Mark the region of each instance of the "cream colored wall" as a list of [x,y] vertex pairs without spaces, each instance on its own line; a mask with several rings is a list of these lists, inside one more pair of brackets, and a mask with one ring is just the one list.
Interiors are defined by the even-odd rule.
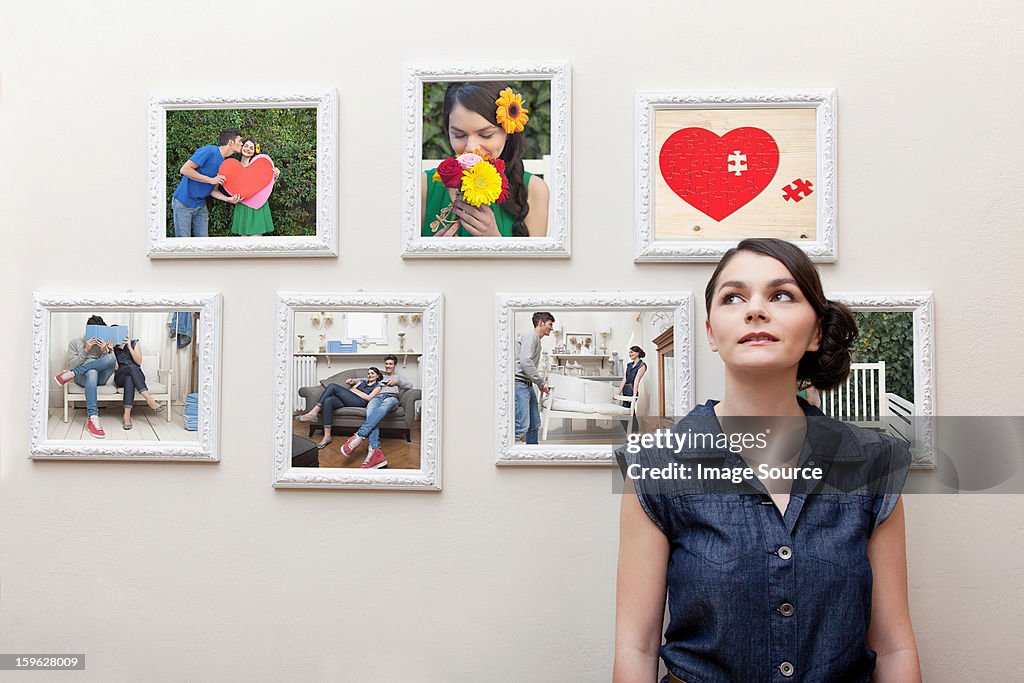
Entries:
[[[555,3],[524,0],[487,19],[461,2],[408,3],[404,6],[342,3],[85,3],[44,1],[5,3],[0,11],[0,260],[7,331],[0,341],[0,499],[0,652],[86,652],[85,681],[192,680],[470,681],[604,681],[611,673],[618,504],[607,469],[493,467],[493,315],[495,291],[702,290],[712,265],[633,264],[634,94],[636,89],[838,87],[839,263],[821,268],[832,291],[933,289],[936,303],[937,405],[942,414],[1023,414],[1024,369],[1018,359],[1024,178],[1020,171],[1024,5],[1014,2],[774,3]],[[271,431],[275,290],[315,290],[442,290],[445,298],[444,491],[431,493],[272,490]],[[402,261],[399,251],[402,64],[508,60],[571,59],[573,120],[572,260]],[[221,460],[218,465],[29,461],[28,451],[31,291],[220,291],[225,294]],[[339,90],[339,259],[146,260],[147,98],[150,92],[229,94],[284,93],[327,87]],[[926,680],[1012,680],[1024,670],[1022,592],[1024,497],[914,497],[907,501],[911,601]],[[696,388],[699,399],[720,394],[716,357],[698,343]],[[362,265],[370,252],[379,257],[372,282]]]

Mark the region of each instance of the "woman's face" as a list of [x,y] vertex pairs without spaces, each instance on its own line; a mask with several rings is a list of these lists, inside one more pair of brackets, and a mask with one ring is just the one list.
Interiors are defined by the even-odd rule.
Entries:
[[479,149],[493,158],[498,158],[503,150],[507,135],[501,127],[477,113],[469,110],[460,104],[455,104],[450,113],[448,134],[451,145],[456,155]]
[[635,361],[638,359],[639,355],[635,350],[631,349],[628,351],[628,355],[631,361]]
[[250,157],[254,156],[255,152],[255,145],[253,141],[247,139],[242,145],[241,149],[241,153],[243,157]]
[[706,331],[712,350],[719,353],[728,368],[750,370],[795,368],[806,351],[818,350],[820,336],[819,323],[816,313],[786,267],[776,259],[744,250],[732,258],[721,272],[714,291]]
[[380,377],[377,373],[372,370],[368,370],[367,380],[371,383],[378,381]]

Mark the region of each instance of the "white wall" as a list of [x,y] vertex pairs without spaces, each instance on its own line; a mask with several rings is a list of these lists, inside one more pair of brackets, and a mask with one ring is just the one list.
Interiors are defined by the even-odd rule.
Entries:
[[[1023,414],[1019,342],[1024,175],[1020,172],[1024,4],[1013,2],[762,3],[556,3],[524,0],[487,17],[461,3],[306,3],[86,2],[4,2],[0,16],[0,257],[7,332],[0,341],[0,493],[0,652],[86,652],[84,681],[241,680],[600,681],[610,678],[618,504],[607,469],[493,467],[493,315],[495,291],[702,290],[712,265],[633,265],[634,91],[644,89],[834,86],[839,89],[839,263],[822,267],[827,289],[935,290],[938,407],[943,414]],[[444,490],[438,494],[271,489],[271,404],[275,290],[311,290],[316,282],[325,290],[439,290],[445,293]],[[573,120],[572,260],[404,262],[399,256],[402,64],[507,60],[571,59]],[[31,291],[222,291],[224,293],[223,430],[219,465],[28,461]],[[339,259],[146,260],[147,98],[150,92],[230,94],[284,93],[327,86],[340,93]],[[1011,680],[1024,671],[1022,589],[1024,497],[918,496],[907,501],[911,600],[926,680]],[[696,388],[700,399],[720,394],[716,357],[698,344]],[[371,278],[364,265],[367,253],[378,256]]]

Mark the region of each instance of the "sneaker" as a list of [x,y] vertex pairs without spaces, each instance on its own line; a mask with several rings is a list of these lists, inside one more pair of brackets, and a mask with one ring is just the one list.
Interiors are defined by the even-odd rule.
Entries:
[[351,456],[362,441],[363,439],[357,435],[353,435],[342,445],[341,450],[346,456]]
[[364,469],[374,469],[386,467],[388,462],[381,448],[378,447],[372,451],[369,457],[360,467]]
[[90,416],[87,421],[87,429],[92,436],[96,438],[105,438],[105,433],[100,424],[98,416]]
[[73,380],[75,376],[72,370],[65,370],[54,377],[55,381],[61,386],[62,386]]

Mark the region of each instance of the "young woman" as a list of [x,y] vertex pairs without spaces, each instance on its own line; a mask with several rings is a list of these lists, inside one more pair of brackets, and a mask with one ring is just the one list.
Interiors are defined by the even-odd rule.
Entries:
[[134,404],[136,390],[144,398],[148,406],[157,413],[161,411],[167,407],[157,402],[150,394],[146,381],[145,375],[141,369],[142,357],[141,345],[137,339],[133,339],[112,347],[117,366],[114,375],[115,386],[123,388],[123,412],[122,425],[124,430],[132,430],[131,414]]
[[[642,360],[647,354],[638,346],[631,346],[628,351],[629,363],[625,366],[624,377],[615,395],[631,397],[637,394],[636,390],[646,370],[646,363]],[[621,401],[621,405],[627,408],[631,406],[631,401]],[[630,431],[630,426],[624,420],[623,425],[625,430]],[[633,425],[638,427],[638,420],[634,417]]]
[[372,399],[381,391],[382,385],[381,381],[383,376],[380,370],[375,367],[370,367],[367,372],[367,379],[360,381],[351,378],[346,380],[347,387],[343,387],[337,384],[330,384],[323,393],[315,406],[305,414],[297,417],[299,422],[312,422],[323,411],[324,436],[317,445],[317,449],[322,449],[332,442],[332,433],[333,411],[341,407],[360,407],[365,408]]
[[[240,235],[259,235],[273,232],[274,228],[268,200],[258,209],[253,209],[239,201],[235,204],[231,232]],[[247,168],[258,153],[258,146],[252,138],[246,138],[242,141],[240,163]],[[274,176],[275,182],[281,172],[275,167]]]
[[[811,680],[816,681],[920,681],[920,670],[908,606],[903,507],[899,495],[910,459],[906,447],[895,439],[832,420],[796,397],[797,380],[808,381],[822,391],[839,385],[849,372],[850,348],[857,330],[848,307],[825,299],[817,272],[802,250],[783,240],[749,239],[725,255],[706,288],[707,338],[726,366],[724,399],[697,407],[673,429],[675,436],[692,440],[673,449],[625,449],[628,482],[634,486],[622,500],[617,593],[615,683],[656,682],[659,652],[670,674],[663,681]],[[688,466],[688,477],[669,482],[644,478],[641,467]],[[722,482],[706,472],[738,472],[750,467],[753,475]],[[760,470],[763,463],[800,466],[779,476]],[[717,446],[693,445],[692,434],[708,434]],[[667,597],[669,620],[663,646],[660,634]],[[761,434],[763,446],[735,438],[755,435]]]
[[521,99],[506,83],[494,81],[453,83],[448,86],[444,99],[442,128],[446,133],[455,156],[471,151],[504,161],[504,172],[509,184],[509,196],[501,203],[474,207],[459,199],[454,200],[452,215],[445,212],[452,200],[452,193],[438,180],[433,180],[436,168],[426,172],[421,194],[422,236],[545,236],[547,232],[549,190],[543,179],[524,171],[522,157],[524,146],[524,128],[528,116],[523,109]]

